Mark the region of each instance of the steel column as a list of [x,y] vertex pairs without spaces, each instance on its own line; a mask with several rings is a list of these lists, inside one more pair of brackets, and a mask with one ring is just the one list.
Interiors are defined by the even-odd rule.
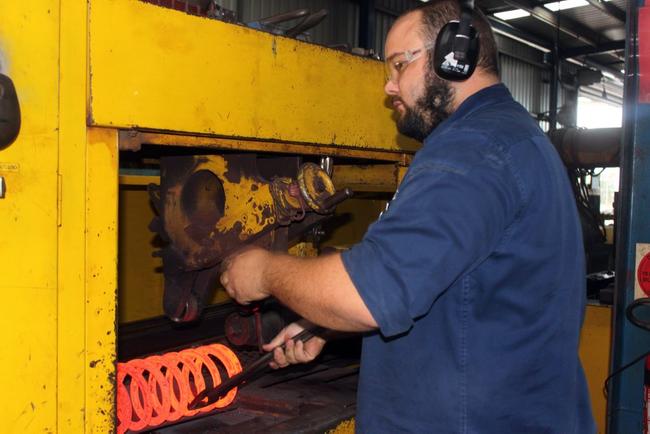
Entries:
[[560,61],[558,53],[558,44],[556,40],[552,52],[552,63],[550,87],[549,110],[549,131],[554,131],[557,126],[558,91],[559,85],[559,75]]
[[375,22],[375,0],[360,0],[359,35],[359,46],[366,49],[373,48],[380,48],[378,47],[374,47],[376,27]]
[[[625,309],[635,297],[635,281],[636,249],[638,243],[650,243],[650,217],[647,206],[650,195],[650,99],[645,91],[648,71],[643,71],[644,60],[637,56],[647,56],[648,35],[640,31],[650,23],[649,7],[631,1],[628,6],[626,65],[627,76],[625,85],[624,126],[620,184],[621,205],[618,213],[617,259],[616,270],[617,280],[615,298],[613,350],[611,366],[612,373],[650,349],[650,334],[631,324],[625,317]],[[611,383],[608,407],[608,432],[613,433],[643,433],[643,400],[644,364],[640,361],[629,368],[614,376]]]

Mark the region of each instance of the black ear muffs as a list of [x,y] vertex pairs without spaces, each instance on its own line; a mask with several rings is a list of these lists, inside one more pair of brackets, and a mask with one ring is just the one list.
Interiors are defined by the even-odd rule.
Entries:
[[21,123],[21,119],[19,102],[17,96],[16,90],[12,81],[8,76],[0,73],[0,149],[3,149],[13,143],[19,134]]
[[479,51],[479,40],[478,35],[473,26],[469,25],[469,37],[458,33],[460,25],[458,21],[449,21],[440,31],[437,37],[434,54],[435,71],[438,76],[446,80],[455,81],[463,81],[469,78],[475,70],[477,63]]

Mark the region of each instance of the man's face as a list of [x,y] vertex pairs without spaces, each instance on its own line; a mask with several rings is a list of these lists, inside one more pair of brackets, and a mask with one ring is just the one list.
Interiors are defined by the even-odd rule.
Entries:
[[[393,27],[388,35],[385,48],[386,58],[391,62],[402,62],[401,69],[385,84],[385,91],[392,99],[393,107],[398,113],[397,127],[399,132],[420,141],[424,140],[433,130],[438,125],[449,116],[453,97],[453,90],[448,82],[438,77],[433,70],[428,67],[427,61],[431,51],[424,48],[428,41],[423,40],[418,30],[421,24],[420,13],[414,12],[400,19]],[[406,64],[403,52],[415,53],[416,59]]]

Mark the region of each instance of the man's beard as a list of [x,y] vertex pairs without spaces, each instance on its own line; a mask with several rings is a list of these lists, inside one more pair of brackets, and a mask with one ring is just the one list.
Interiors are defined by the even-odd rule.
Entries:
[[405,112],[397,122],[398,131],[404,135],[422,141],[442,122],[449,117],[450,113],[451,102],[453,98],[453,90],[447,81],[443,80],[437,76],[433,71],[429,71],[425,77],[427,84],[425,90],[425,94],[416,101],[413,107],[409,107],[404,103]]

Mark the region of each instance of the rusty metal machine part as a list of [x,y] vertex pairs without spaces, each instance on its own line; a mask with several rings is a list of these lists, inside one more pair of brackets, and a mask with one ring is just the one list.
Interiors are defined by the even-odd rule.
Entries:
[[[291,38],[296,38],[308,30],[317,25],[328,16],[328,10],[322,9],[313,13],[308,9],[298,9],[291,11],[282,13],[245,24],[249,27],[264,30],[276,34],[281,34]],[[294,22],[288,25],[280,26],[289,22]]]
[[272,25],[296,19],[304,17],[310,14],[309,9],[303,9],[298,9],[291,11],[278,14],[258,20],[261,25]]
[[237,17],[235,11],[227,9],[222,6],[215,0],[142,0],[142,1],[156,5],[185,12],[186,13],[233,23],[237,22]]
[[[183,322],[197,319],[203,307],[204,301],[210,290],[216,287],[219,272],[218,265],[223,259],[245,245],[255,245],[274,250],[286,250],[290,236],[309,229],[333,209],[335,204],[348,195],[336,194],[332,181],[318,165],[307,163],[298,169],[297,180],[284,176],[262,176],[258,167],[258,157],[253,154],[237,155],[210,155],[165,157],[161,159],[161,184],[149,186],[150,196],[158,215],[150,224],[150,229],[159,234],[167,246],[155,254],[162,256],[165,281],[163,305],[166,315],[176,321]],[[264,172],[286,173],[287,157],[277,157],[277,169],[273,170],[274,159],[263,159]],[[316,212],[318,217],[306,218],[307,214]],[[291,225],[290,231],[283,228],[294,222],[300,222]],[[296,168],[299,159],[295,157]]]
[[328,9],[322,9],[316,12],[311,13],[293,27],[285,31],[285,35],[292,38],[296,37],[319,24],[322,21],[328,16]]
[[284,320],[276,311],[267,311],[244,315],[238,312],[234,312],[227,317],[225,321],[225,333],[226,337],[231,344],[238,347],[258,347],[262,344],[268,343],[286,325]]
[[7,75],[0,74],[0,150],[13,143],[17,137],[20,130],[21,122],[21,118],[19,102],[17,96],[16,90],[12,81]]
[[321,157],[320,162],[320,167],[325,171],[328,176],[332,177],[333,173],[333,159],[330,155],[325,157]]
[[326,207],[325,201],[334,195],[336,191],[333,183],[327,172],[317,165],[313,163],[307,163],[301,166],[298,175],[298,185],[302,194],[310,208],[319,213],[327,213],[332,210]]

